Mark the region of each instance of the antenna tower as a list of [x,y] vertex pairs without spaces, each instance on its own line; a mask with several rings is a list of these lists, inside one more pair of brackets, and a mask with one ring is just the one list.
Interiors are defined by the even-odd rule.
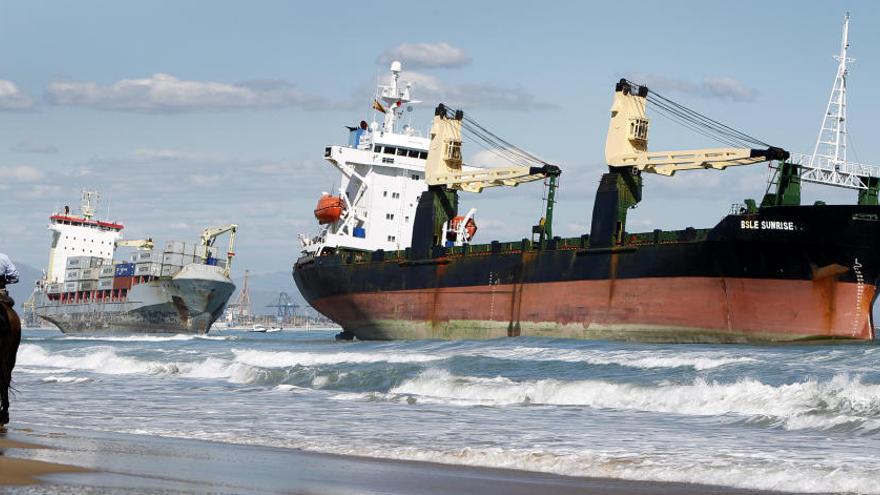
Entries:
[[834,56],[838,63],[838,67],[831,93],[812,155],[792,154],[792,163],[798,163],[803,170],[801,178],[804,181],[853,189],[869,189],[870,178],[880,177],[880,167],[847,161],[847,98],[846,94],[848,70],[847,64],[856,60],[848,57],[849,40],[848,36],[850,16],[848,11],[844,17],[841,42],[839,54]]

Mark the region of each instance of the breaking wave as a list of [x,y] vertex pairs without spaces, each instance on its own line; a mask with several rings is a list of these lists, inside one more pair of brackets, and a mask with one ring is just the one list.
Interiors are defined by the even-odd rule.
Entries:
[[597,365],[606,365],[610,364],[643,369],[691,367],[697,370],[706,370],[728,365],[755,362],[755,358],[740,356],[732,356],[728,353],[718,351],[686,352],[672,351],[616,351],[569,349],[530,347],[516,347],[511,349],[483,350],[474,351],[472,354],[499,359],[580,362]]
[[701,416],[737,416],[755,420],[769,420],[771,424],[789,429],[827,429],[845,425],[869,431],[880,429],[880,385],[863,383],[859,377],[838,375],[827,381],[811,380],[775,386],[748,378],[731,383],[709,382],[699,377],[689,384],[667,383],[649,386],[596,380],[564,381],[549,379],[517,382],[503,377],[488,378],[455,376],[446,371],[431,369],[391,389],[384,397],[389,399],[462,405],[498,406],[524,404],[571,406],[583,406],[599,409],[631,410]]
[[236,361],[254,366],[266,368],[283,368],[297,366],[310,366],[340,364],[358,364],[386,362],[391,363],[421,363],[446,359],[446,356],[407,352],[390,352],[384,351],[371,353],[359,352],[343,352],[327,353],[247,350],[241,350],[233,349]]
[[231,340],[238,340],[239,336],[229,335],[203,335],[180,334],[165,335],[132,335],[120,336],[108,335],[104,336],[98,335],[91,335],[87,336],[79,335],[65,335],[54,340],[73,341],[81,340],[86,341],[128,342],[170,342],[175,341],[208,340],[222,341]]

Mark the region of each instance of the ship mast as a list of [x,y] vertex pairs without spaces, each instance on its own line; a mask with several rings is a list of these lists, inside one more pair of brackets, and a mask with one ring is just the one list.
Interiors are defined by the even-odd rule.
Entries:
[[[867,197],[876,197],[876,189],[880,180],[880,167],[847,161],[847,87],[848,63],[856,61],[848,56],[849,42],[849,28],[850,16],[847,11],[844,19],[839,53],[833,57],[839,63],[826,109],[813,151],[811,155],[793,154],[792,163],[797,163],[802,169],[801,181],[860,190],[860,203],[864,204]],[[873,190],[873,194],[864,192]]]

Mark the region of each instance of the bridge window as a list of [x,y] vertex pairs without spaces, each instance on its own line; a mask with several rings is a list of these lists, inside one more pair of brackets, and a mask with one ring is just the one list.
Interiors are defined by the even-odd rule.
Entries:
[[398,148],[397,151],[397,155],[400,156],[407,156],[408,150],[404,148]]
[[396,152],[396,148],[394,147],[385,146],[384,149],[384,153],[394,155]]
[[428,153],[425,151],[420,151],[419,154],[419,158],[422,159],[427,159]]
[[408,156],[412,158],[418,158],[419,154],[419,151],[417,150],[408,150]]

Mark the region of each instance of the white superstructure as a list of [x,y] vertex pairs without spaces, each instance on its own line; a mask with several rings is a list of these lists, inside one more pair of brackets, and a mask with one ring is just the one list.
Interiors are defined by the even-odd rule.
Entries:
[[52,232],[52,240],[46,277],[46,282],[51,284],[64,282],[64,278],[68,258],[83,256],[112,260],[116,243],[122,236],[123,225],[118,223],[101,221],[93,219],[99,196],[96,192],[83,191],[80,215],[72,214],[69,207],[65,206],[63,210],[53,214],[50,218],[49,228]]
[[[404,113],[412,110],[411,105],[417,103],[410,96],[411,85],[400,81],[401,63],[396,61],[391,64],[391,77],[388,85],[380,85],[373,103],[374,117],[372,124],[361,123],[358,127],[350,128],[350,139],[348,145],[332,145],[325,148],[324,158],[342,173],[340,186],[334,198],[341,200],[342,207],[337,219],[321,226],[320,232],[314,237],[300,236],[304,253],[319,254],[325,249],[340,247],[367,250],[396,250],[408,247],[411,241],[413,220],[419,197],[427,188],[424,178],[424,168],[430,140],[418,132],[409,124],[402,124]],[[376,121],[382,113],[382,123]]]

